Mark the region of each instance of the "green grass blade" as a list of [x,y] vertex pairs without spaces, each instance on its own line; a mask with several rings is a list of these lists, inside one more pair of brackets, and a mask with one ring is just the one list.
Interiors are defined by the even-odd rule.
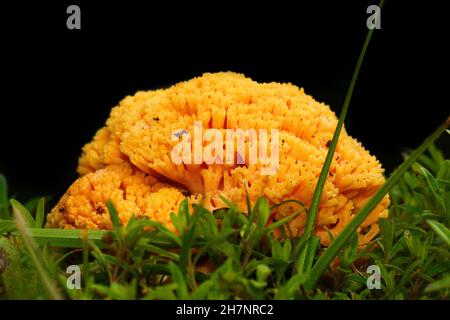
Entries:
[[[334,133],[333,138],[331,143],[319,177],[311,203],[305,228],[304,234],[309,238],[312,234],[314,230],[317,218],[321,195],[324,187],[337,145],[341,131],[343,127],[346,116],[362,64],[373,33],[374,29],[369,29],[355,68],[344,102],[342,110],[340,114],[339,120]],[[311,243],[307,243],[305,248],[301,255],[302,260],[301,265],[307,266],[306,260],[310,250]],[[380,8],[384,5],[384,0],[380,0]],[[310,270],[302,270],[306,272]]]
[[5,234],[3,233],[11,232],[16,229],[16,228],[15,224],[13,220],[0,220],[0,235]]
[[195,231],[198,224],[199,216],[200,218],[200,213],[196,209],[193,215],[189,222],[187,230],[183,230],[182,239],[182,243],[181,252],[179,258],[179,266],[181,270],[185,270],[189,264],[189,260],[191,256],[191,252],[192,244],[194,240]]
[[110,215],[113,226],[116,231],[120,228],[120,222],[118,213],[114,206],[114,205],[111,200],[108,200],[106,204],[107,207]]
[[177,284],[177,288],[178,298],[181,299],[187,299],[189,295],[189,293],[185,278],[184,278],[183,274],[177,265],[170,261],[169,263],[169,267],[173,280],[173,282]]
[[230,201],[230,200],[226,198],[222,195],[219,195],[219,197],[228,207],[236,212],[240,212],[240,211],[235,204]]
[[11,199],[10,202],[13,209],[13,211],[16,215],[20,214],[23,218],[24,219],[27,226],[30,227],[34,226],[35,224],[34,220],[32,216],[28,210],[20,203],[16,200],[15,199]]
[[283,205],[287,203],[296,203],[303,208],[303,210],[307,211],[308,209],[305,204],[295,199],[289,199],[280,202],[276,204],[271,206],[270,209],[273,210],[278,207]]
[[439,222],[434,220],[426,220],[427,223],[440,238],[450,247],[450,231],[446,226]]
[[266,227],[266,232],[269,232],[267,233],[274,231],[274,230],[279,228],[292,220],[304,211],[305,210],[301,210],[296,212],[295,213],[288,216],[268,225],[267,229]]
[[36,211],[38,203],[41,197],[35,197],[29,200],[25,203],[23,204],[26,209],[31,213]]
[[158,232],[162,234],[165,238],[177,245],[177,247],[181,247],[182,245],[182,241],[179,236],[174,233],[166,228],[165,226],[160,223],[156,221],[149,220],[149,221],[142,222],[142,224],[145,228],[145,226],[149,226],[158,230]]
[[39,201],[37,206],[35,218],[35,226],[36,228],[40,228],[43,227],[44,218],[45,212],[45,199],[43,196]]
[[305,251],[306,244],[311,240],[309,239],[304,236],[303,236],[298,239],[297,238],[292,253],[293,251],[294,269],[294,273],[303,273],[304,266],[306,261],[303,256],[300,256],[301,253]]
[[311,238],[310,240],[306,242],[304,246],[302,251],[299,254],[298,262],[297,264],[297,268],[298,272],[303,273],[307,273],[308,271],[306,268],[306,263],[308,258],[308,254],[310,254],[310,250],[311,246],[310,247],[311,242],[308,242],[312,240]]
[[57,300],[61,300],[62,297],[49,275],[44,266],[45,264],[41,252],[38,248],[32,237],[28,232],[27,226],[27,222],[24,217],[20,212],[16,212],[15,216],[17,228],[22,237],[25,246],[36,268],[37,272],[50,299]]
[[[117,237],[108,230],[86,230],[72,229],[32,228],[28,228],[28,231],[38,244],[47,243],[52,246],[56,247],[73,248],[82,248],[82,242],[84,238],[93,241],[101,248],[105,247],[105,243],[103,243],[103,238],[106,236],[112,236],[112,240],[116,241]],[[180,246],[172,242],[171,239],[166,240],[156,239],[151,239],[150,244],[164,248],[179,248]],[[201,243],[193,242],[193,246],[204,245]],[[0,226],[1,228],[7,221],[1,221]]]
[[437,148],[435,144],[432,144],[429,148],[429,152],[437,167],[440,167],[445,160],[443,155],[441,151]]
[[425,288],[425,292],[431,292],[450,288],[450,276],[447,276],[443,278],[430,284]]
[[91,240],[95,242],[98,246],[105,247],[102,240],[107,234],[111,234],[111,231],[99,230],[92,230],[64,229],[53,229],[31,228],[27,228],[30,235],[36,242],[41,243],[48,243],[52,246],[57,247],[78,248],[82,248],[83,244],[83,238],[85,238],[84,234],[87,233],[86,237]]
[[168,258],[174,261],[178,261],[179,259],[179,255],[175,253],[171,252],[157,246],[149,244],[142,244],[144,245],[139,245],[139,247],[151,252],[158,254],[160,256]]
[[438,181],[450,181],[450,160],[447,160],[443,161],[442,165],[441,165],[436,177]]
[[443,195],[440,189],[438,182],[434,176],[425,168],[424,167],[420,167],[420,172],[424,177],[427,183],[428,187],[432,194],[435,199],[444,210],[446,209],[446,206]]
[[247,189],[246,190],[246,199],[247,207],[248,223],[245,230],[243,237],[243,238],[247,239],[248,238],[253,226],[255,219],[256,211],[259,204],[262,200],[262,198],[259,198],[256,200],[255,207],[252,211],[250,200]]
[[314,260],[315,254],[319,246],[320,242],[320,238],[318,237],[312,237],[311,242],[309,243],[311,243],[309,252],[307,254],[305,264],[305,270],[311,270]]
[[327,249],[323,255],[318,260],[311,271],[310,277],[305,285],[308,288],[312,288],[324,271],[347,241],[382,199],[401,178],[404,174],[418,158],[422,153],[426,151],[430,144],[438,138],[450,124],[450,117],[428,137],[425,140],[391,175],[384,184],[364,206],[360,211],[344,228]]
[[270,209],[269,204],[266,198],[261,198],[261,201],[257,204],[259,204],[258,207],[253,210],[257,210],[258,214],[257,220],[257,224],[260,229],[263,229],[266,225],[268,221],[270,214]]
[[388,220],[386,219],[382,219],[378,221],[380,229],[381,236],[382,234],[381,241],[383,246],[384,258],[386,262],[390,259],[394,238],[394,227],[392,223]]

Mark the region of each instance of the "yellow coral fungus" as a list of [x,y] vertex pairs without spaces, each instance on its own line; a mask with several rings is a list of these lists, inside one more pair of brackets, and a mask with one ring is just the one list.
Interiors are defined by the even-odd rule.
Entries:
[[84,156],[80,158],[77,171],[81,175],[95,171],[104,167],[110,164],[120,164],[126,162],[126,156],[120,152],[120,142],[117,138],[113,138],[109,130],[104,127],[97,132],[92,142],[85,145],[82,150]]
[[47,227],[93,229],[112,229],[112,224],[106,206],[106,201],[111,200],[117,208],[121,224],[126,224],[133,215],[140,217],[144,216],[157,221],[163,224],[170,229],[174,230],[170,218],[170,212],[177,212],[179,205],[185,197],[180,190],[165,183],[161,183],[153,177],[137,170],[127,163],[119,165],[109,165],[94,172],[89,173],[76,180],[49,214],[47,220]]
[[[207,208],[214,209],[225,206],[218,196],[223,195],[238,205],[242,210],[246,210],[245,191],[246,187],[252,201],[264,195],[272,205],[288,199],[296,199],[309,206],[327,151],[327,147],[337,124],[337,118],[327,105],[318,102],[295,85],[275,83],[258,83],[240,74],[225,72],[204,75],[175,85],[167,89],[139,93],[125,99],[113,109],[105,127],[98,132],[91,143],[84,147],[78,170],[81,175],[111,164],[130,163],[146,174],[167,179],[184,186],[193,194],[204,195],[207,200]],[[325,246],[330,242],[328,231],[335,236],[384,182],[383,170],[379,162],[343,129],[321,198],[315,233]],[[279,131],[279,165],[274,175],[263,175],[261,163],[239,165],[223,163],[188,163],[174,164],[170,155],[178,141],[172,137],[175,131],[183,130],[193,137],[194,124],[199,120],[203,129],[262,129]],[[390,198],[386,196],[360,228],[360,243],[365,244],[379,232],[376,222],[379,217],[386,217]],[[293,237],[302,234],[306,220],[303,214],[289,223],[289,230]],[[275,219],[279,219],[295,211],[295,207],[277,207],[274,213]],[[91,207],[87,212],[73,213],[86,217],[87,221],[98,219]],[[93,195],[85,195],[82,201],[92,200]],[[140,207],[132,210],[143,212],[147,211]],[[234,148],[233,157],[241,156]],[[247,146],[252,143],[248,138],[245,142]],[[202,141],[203,146],[208,146],[208,141]],[[77,226],[90,227],[90,223]],[[129,209],[121,214],[128,215]]]

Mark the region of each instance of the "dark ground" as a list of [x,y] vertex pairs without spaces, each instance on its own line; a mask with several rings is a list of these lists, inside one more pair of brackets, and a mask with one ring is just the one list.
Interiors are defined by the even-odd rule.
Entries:
[[[89,140],[106,119],[110,110],[121,98],[138,90],[164,86],[211,71],[229,70],[241,72],[258,81],[288,81],[303,87],[318,100],[326,102],[339,112],[360,50],[366,34],[366,8],[377,1],[318,1],[296,6],[278,1],[271,4],[218,2],[213,6],[209,2],[186,5],[166,2],[162,5],[144,5],[130,1],[115,5],[105,1],[72,1],[56,1],[52,3],[28,3],[2,4],[0,21],[2,100],[0,107],[0,171],[7,175],[13,192],[23,197],[44,195],[60,196],[76,177],[75,169],[81,146]],[[400,152],[406,147],[416,147],[448,114],[448,50],[445,46],[449,29],[442,1],[423,1],[417,4],[407,1],[387,0],[382,15],[382,28],[375,33],[363,66],[346,122],[347,130],[382,161],[388,172],[401,162]],[[80,4],[82,15],[82,31],[66,30],[66,7],[72,3]]]

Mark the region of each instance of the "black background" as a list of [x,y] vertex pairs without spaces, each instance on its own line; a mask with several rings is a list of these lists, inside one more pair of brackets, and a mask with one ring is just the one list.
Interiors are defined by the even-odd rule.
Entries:
[[[74,1],[2,4],[0,13],[1,39],[0,169],[7,177],[12,191],[22,199],[30,196],[51,195],[58,198],[76,177],[75,169],[80,149],[104,123],[111,108],[125,96],[140,90],[161,87],[208,72],[229,70],[243,73],[257,81],[293,82],[339,113],[359,53],[366,34],[367,6],[377,1],[245,2],[206,2],[145,4],[137,1],[124,1],[113,4],[106,1]],[[416,147],[449,113],[448,49],[449,27],[442,1],[425,1],[419,2],[387,0],[381,18],[382,29],[375,32],[366,57],[346,121],[347,130],[379,158],[389,172],[402,161],[400,154],[404,149]],[[66,29],[66,7],[71,4],[80,4],[82,30]]]

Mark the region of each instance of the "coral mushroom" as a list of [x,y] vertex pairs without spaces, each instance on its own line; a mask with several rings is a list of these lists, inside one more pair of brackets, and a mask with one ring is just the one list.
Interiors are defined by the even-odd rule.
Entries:
[[[235,203],[245,212],[246,208],[245,194],[246,188],[252,202],[261,196],[267,197],[270,203],[275,204],[287,199],[296,199],[309,206],[337,121],[336,116],[327,105],[318,102],[295,85],[275,83],[258,83],[240,74],[225,72],[204,75],[175,85],[167,89],[136,93],[133,97],[126,97],[112,112],[104,127],[95,136],[93,141],[84,147],[77,171],[82,175],[91,172],[88,178],[83,177],[70,189],[83,189],[82,185],[101,174],[95,171],[113,164],[130,163],[144,173],[134,172],[134,176],[148,175],[146,179],[164,178],[188,189],[191,194],[204,196],[208,208],[212,210],[226,206],[219,196],[223,196]],[[379,162],[343,129],[322,195],[315,233],[325,246],[330,242],[328,231],[335,236],[384,182],[383,170]],[[215,128],[223,132],[229,129],[262,129],[279,131],[279,161],[277,171],[271,175],[261,175],[262,163],[248,163],[248,154],[242,155],[233,149],[233,158],[242,157],[246,159],[245,164],[211,163],[173,163],[171,153],[178,142],[173,137],[175,131],[183,130],[192,138],[195,122],[199,120],[203,129]],[[82,200],[89,208],[78,209],[71,214],[62,215],[55,212],[50,225],[64,226],[68,219],[83,221],[75,227],[109,227],[108,222],[96,214],[94,193],[83,193]],[[387,195],[360,227],[360,245],[369,241],[378,233],[377,218],[386,217],[389,200]],[[131,213],[146,214],[151,211],[146,200],[140,206],[136,203],[131,211],[126,205],[123,209],[118,198],[118,210],[125,218]],[[306,220],[305,214],[301,214],[289,223],[289,229],[291,236],[302,235]],[[293,205],[279,206],[274,213],[275,219],[279,219],[298,210]],[[141,183],[143,190],[146,185],[149,192],[142,191],[142,197],[151,195],[152,184]],[[249,137],[245,141],[247,148],[252,142]],[[68,198],[66,194],[61,201],[67,203]],[[203,146],[207,147],[208,141],[202,141]],[[140,203],[137,194],[134,201]],[[56,217],[63,217],[56,223]],[[111,188],[121,188],[111,184]],[[163,215],[154,218],[161,220]],[[103,194],[101,201],[106,201]],[[79,202],[74,198],[73,203]]]
[[120,165],[109,165],[94,172],[89,173],[76,180],[48,215],[47,227],[92,229],[111,229],[112,225],[106,206],[106,202],[111,199],[118,211],[120,222],[125,225],[133,214],[138,217],[144,216],[157,221],[174,231],[170,218],[170,213],[178,210],[181,201],[186,198],[179,189],[158,181],[153,177],[137,170],[131,165],[125,163]]

